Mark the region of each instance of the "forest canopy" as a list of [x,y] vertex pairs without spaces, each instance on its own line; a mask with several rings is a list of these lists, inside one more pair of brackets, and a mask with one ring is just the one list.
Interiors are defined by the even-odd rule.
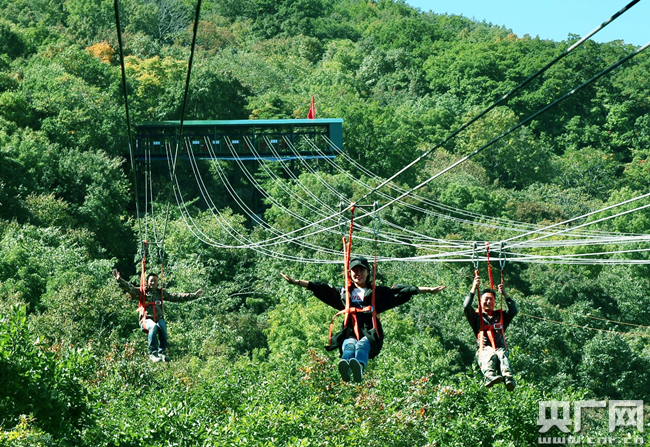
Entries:
[[[539,401],[643,400],[650,386],[649,240],[650,136],[650,55],[642,52],[519,127],[520,123],[639,48],[622,42],[585,42],[453,138],[449,136],[581,39],[573,34],[560,42],[516,35],[509,29],[455,15],[419,11],[401,0],[204,0],[194,36],[196,3],[188,0],[0,0],[0,446],[184,446],[211,445],[528,446],[537,443]],[[343,198],[350,204],[371,190],[382,205],[417,186],[417,192],[381,211],[378,285],[448,286],[440,295],[420,295],[381,316],[387,342],[381,354],[369,363],[362,385],[342,383],[336,370],[337,353],[323,351],[334,310],[279,275],[343,285],[339,228],[284,245],[267,243],[336,213]],[[317,118],[342,118],[343,147],[336,157],[277,161],[195,160],[180,156],[174,168],[162,160],[132,163],[133,135],[141,123],[174,120],[305,120],[314,95]],[[497,283],[502,269],[505,285],[521,311],[506,333],[519,387],[513,392],[484,388],[474,358],[477,343],[461,307],[473,280],[471,242],[499,241],[566,222],[565,229],[588,223],[574,240],[555,233],[505,262],[495,245],[491,265]],[[162,275],[165,289],[175,292],[204,291],[199,300],[166,304],[172,363],[150,363],[146,356],[146,338],[138,328],[136,305],[117,287],[111,269],[138,285],[144,240],[163,236],[164,250],[150,249],[148,269]],[[582,422],[591,436],[609,436],[606,412],[594,412]],[[355,232],[355,250],[372,258],[374,241],[369,219],[365,230]],[[435,245],[465,248],[454,259],[433,257]],[[442,171],[516,126],[515,130],[441,175]],[[484,250],[478,266],[484,285],[489,282]],[[194,40],[193,63],[184,104],[189,60]],[[119,8],[122,47],[116,29],[115,3]],[[382,184],[420,156],[418,164]],[[638,436],[631,427],[616,435]],[[124,86],[119,53],[124,55]],[[169,180],[173,168],[179,185]]]

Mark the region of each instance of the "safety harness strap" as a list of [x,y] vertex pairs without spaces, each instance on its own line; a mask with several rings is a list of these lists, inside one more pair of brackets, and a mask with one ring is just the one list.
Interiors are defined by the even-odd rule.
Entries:
[[371,305],[359,308],[351,306],[351,298],[350,294],[351,284],[351,280],[349,274],[349,268],[351,253],[353,229],[354,215],[356,208],[354,202],[350,208],[352,214],[350,224],[348,238],[343,237],[344,265],[345,289],[345,308],[334,315],[331,320],[329,329],[328,340],[328,346],[331,346],[334,321],[338,316],[344,314],[345,316],[343,327],[348,327],[351,320],[356,339],[360,340],[362,336],[357,314],[362,313],[372,313],[372,318],[373,327],[379,335],[378,318],[375,305],[376,287],[375,289],[376,275],[377,242],[375,238],[375,258],[373,270],[373,280],[371,300]]
[[143,332],[148,333],[148,331],[144,323],[145,323],[146,307],[147,303],[146,296],[146,262],[148,243],[146,240],[143,242],[144,246],[144,251],[143,258],[141,262],[140,282],[139,287],[140,294],[139,299],[138,311],[139,315],[139,321]]
[[[356,209],[354,204],[350,207],[351,215],[350,225],[348,238],[346,243],[345,237],[343,238],[344,258],[345,295],[346,299],[345,306],[345,313],[344,326],[347,327],[350,316],[349,310],[351,307],[351,301],[350,292],[351,280],[349,276],[349,267],[351,251],[352,242],[353,226],[355,209]],[[356,333],[359,340],[356,319],[355,317],[354,319],[355,335]]]
[[152,307],[151,315],[154,322],[158,322],[158,317],[156,309],[156,305],[160,305],[164,309],[163,298],[164,294],[162,284],[163,272],[163,268],[161,264],[161,281],[160,294],[161,292],[160,300],[152,301],[148,301],[146,291],[147,291],[146,276],[146,260],[148,247],[148,243],[145,239],[144,244],[144,255],[141,263],[140,284],[139,289],[140,293],[138,309],[140,325],[144,333],[148,333],[145,322],[146,322],[147,308]]
[[[504,346],[507,349],[503,319],[503,292],[501,298],[501,305],[499,311],[499,322],[495,324],[485,324],[481,302],[480,292],[478,292],[479,296],[478,303],[479,333],[478,336],[479,350],[482,351],[485,343],[485,334],[487,334],[488,339],[493,349],[496,350],[496,330],[500,331],[503,340]],[[487,268],[491,289],[494,290],[494,284],[491,267],[490,259],[489,242],[485,243],[486,248]],[[501,269],[501,283],[504,287],[503,269],[505,261],[502,264],[500,259]],[[478,262],[475,265],[475,276],[479,277],[478,268]],[[475,244],[473,248],[477,248]]]
[[332,318],[330,323],[328,339],[329,341],[329,345],[331,345],[331,339],[333,331],[333,327],[335,319],[340,315],[345,314],[351,316],[355,325],[355,334],[358,340],[360,339],[360,335],[357,318],[357,314],[362,313],[374,313],[374,306],[366,306],[361,308],[353,307],[348,308],[350,309],[344,309],[336,313]]

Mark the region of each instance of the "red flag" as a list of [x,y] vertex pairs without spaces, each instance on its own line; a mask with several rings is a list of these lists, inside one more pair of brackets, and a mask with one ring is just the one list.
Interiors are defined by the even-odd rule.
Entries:
[[307,119],[315,119],[315,110],[314,99],[314,95],[312,95],[311,104],[307,117]]

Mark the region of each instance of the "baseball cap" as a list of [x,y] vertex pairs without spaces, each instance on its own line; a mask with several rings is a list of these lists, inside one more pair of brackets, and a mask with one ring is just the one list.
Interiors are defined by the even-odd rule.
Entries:
[[369,263],[367,259],[364,257],[356,257],[351,260],[349,265],[349,269],[352,269],[357,266],[361,266],[367,270],[369,271],[370,269]]

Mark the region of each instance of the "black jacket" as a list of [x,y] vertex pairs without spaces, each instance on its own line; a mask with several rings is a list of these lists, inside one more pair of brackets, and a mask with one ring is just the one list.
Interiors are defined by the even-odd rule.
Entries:
[[[403,304],[410,300],[412,296],[418,293],[418,287],[400,284],[391,288],[383,286],[376,286],[375,308],[378,314]],[[332,286],[321,282],[309,282],[308,289],[319,299],[330,306],[338,310],[345,310],[345,288]],[[374,358],[381,351],[383,344],[383,332],[379,318],[377,322],[379,335],[373,327],[372,318],[372,313],[358,313],[357,317],[362,335],[367,337],[371,345],[370,358]],[[356,338],[351,317],[347,326],[342,326],[342,330],[332,336],[331,345],[326,346],[327,351],[337,349],[341,351],[343,342],[349,338]],[[366,289],[362,305],[351,304],[356,307],[370,306],[372,298],[372,287]]]
[[[478,311],[473,308],[473,294],[468,294],[464,302],[464,313],[477,338],[477,344],[478,342],[478,335],[480,331],[480,324]],[[514,317],[517,315],[518,312],[515,301],[510,298],[506,298],[508,309],[503,311],[503,331],[505,331]],[[490,316],[485,312],[483,312],[483,321],[485,326],[492,325],[500,322],[500,310],[494,310],[492,316]],[[497,348],[505,348],[505,343],[501,331],[496,330],[495,333],[495,344]],[[484,334],[484,340],[488,340],[487,334]]]

